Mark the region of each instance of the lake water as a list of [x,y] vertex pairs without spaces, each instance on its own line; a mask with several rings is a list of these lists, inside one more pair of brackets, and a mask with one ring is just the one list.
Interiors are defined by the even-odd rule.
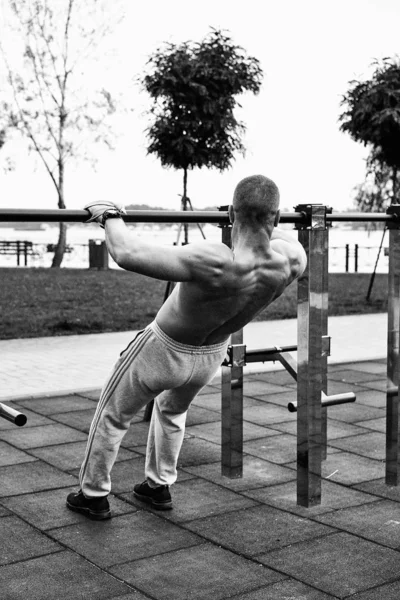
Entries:
[[[368,232],[361,229],[353,230],[334,225],[329,232],[330,241],[329,266],[331,272],[345,272],[345,248],[348,243],[350,251],[349,264],[349,272],[355,272],[355,260],[354,253],[355,245],[358,244],[358,271],[370,273],[374,267],[377,255],[377,251],[382,239],[382,231],[374,231]],[[28,256],[28,267],[50,267],[53,253],[48,250],[48,246],[57,242],[59,228],[45,225],[43,230],[19,230],[11,228],[0,228],[0,240],[11,241],[29,241],[35,244],[35,256]],[[67,240],[70,250],[65,256],[62,266],[66,268],[89,268],[89,257],[88,244],[90,239],[102,241],[105,233],[96,225],[86,225],[69,225],[68,229]],[[163,226],[148,224],[138,224],[131,228],[137,235],[158,245],[173,245],[178,239],[179,225]],[[206,224],[202,228],[207,240],[214,241],[221,241],[221,229],[214,225]],[[0,254],[0,267],[15,267],[17,263],[16,256]],[[388,269],[388,259],[382,250],[378,265],[377,272],[385,273]],[[189,231],[189,241],[194,242],[203,239],[199,228],[194,228]],[[388,246],[389,233],[385,234],[384,248]],[[110,257],[109,267],[119,269]],[[180,236],[179,243],[183,241],[183,231]],[[293,230],[293,236],[297,238],[297,233]],[[289,225],[284,229],[292,229]],[[25,262],[22,257],[21,266]]]

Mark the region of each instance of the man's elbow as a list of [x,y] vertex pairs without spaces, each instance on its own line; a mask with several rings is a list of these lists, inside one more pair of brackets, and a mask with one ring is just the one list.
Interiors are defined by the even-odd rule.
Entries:
[[120,247],[116,248],[113,248],[109,250],[112,257],[115,262],[119,267],[124,269],[128,269],[129,259],[129,255],[124,248]]

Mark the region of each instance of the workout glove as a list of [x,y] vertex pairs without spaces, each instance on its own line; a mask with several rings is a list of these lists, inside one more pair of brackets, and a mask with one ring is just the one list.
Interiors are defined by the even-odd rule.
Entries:
[[102,216],[106,210],[114,209],[118,210],[122,214],[127,214],[125,208],[120,204],[115,203],[110,201],[103,200],[99,201],[94,201],[89,203],[84,206],[84,209],[88,211],[91,217],[85,222],[90,223],[88,222],[98,221]]

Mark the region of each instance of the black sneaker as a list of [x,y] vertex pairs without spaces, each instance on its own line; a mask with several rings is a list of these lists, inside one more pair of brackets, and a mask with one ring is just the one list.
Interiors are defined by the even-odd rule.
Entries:
[[136,498],[150,505],[155,509],[160,510],[167,510],[172,509],[172,503],[168,485],[159,486],[155,488],[151,488],[145,480],[143,483],[135,485],[133,493]]
[[93,520],[102,520],[111,518],[111,512],[107,496],[88,498],[84,496],[84,495],[81,489],[76,493],[70,493],[67,497],[66,505],[70,510],[81,513]]

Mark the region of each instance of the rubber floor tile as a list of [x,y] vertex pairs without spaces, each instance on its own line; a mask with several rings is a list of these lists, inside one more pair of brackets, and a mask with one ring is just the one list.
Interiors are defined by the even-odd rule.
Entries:
[[62,547],[26,523],[16,516],[8,516],[0,519],[0,537],[1,541],[0,548],[0,565],[17,562],[23,560],[60,551]]
[[82,410],[78,410],[70,412],[66,412],[56,413],[50,416],[51,418],[60,423],[61,423],[86,434],[88,434],[95,412],[95,406],[92,402],[93,408]]
[[351,485],[379,478],[384,474],[384,464],[380,461],[360,456],[347,452],[340,451],[328,456],[327,460],[322,463],[322,474],[326,479],[328,476],[331,481],[338,482],[347,485]]
[[304,507],[297,504],[297,487],[296,478],[293,481],[286,483],[245,491],[243,491],[244,495],[262,503],[306,517],[311,517],[333,511],[341,508],[345,508],[380,501],[377,497],[367,493],[363,493],[353,489],[324,480],[321,483],[321,504],[309,507]]
[[366,433],[352,437],[336,440],[330,440],[330,445],[336,448],[359,455],[378,460],[384,461],[386,455],[385,444],[385,434],[378,432],[373,432],[369,433]]
[[17,430],[2,432],[2,440],[6,441],[20,449],[27,449],[57,444],[67,442],[86,440],[88,436],[83,433],[61,424],[48,425],[28,428],[20,428]]
[[[44,531],[54,528],[62,527],[81,522],[87,517],[67,509],[66,502],[67,495],[71,492],[76,492],[79,486],[71,487],[45,491],[32,494],[24,494],[0,499],[1,504],[9,509],[34,526]],[[112,515],[118,515],[136,511],[135,507],[119,499],[112,495],[109,498],[111,507]]]
[[217,463],[208,464],[199,466],[187,467],[187,471],[192,474],[202,478],[207,479],[219,485],[235,491],[241,491],[268,486],[273,486],[282,483],[296,480],[296,472],[292,469],[287,468],[249,455],[243,455],[243,476],[239,478],[231,478],[221,475],[221,465]]
[[237,511],[218,516],[193,521],[186,524],[187,528],[201,535],[214,542],[246,556],[253,557],[268,551],[286,546],[297,542],[322,536],[334,531],[329,527],[320,527],[316,522],[267,506],[258,506],[245,510]]
[[351,600],[398,600],[400,597],[400,582],[398,581],[392,583],[386,584],[374,589],[364,592],[355,595],[351,597]]
[[281,435],[245,442],[243,446],[246,453],[277,464],[284,464],[296,460],[297,450],[297,444],[296,437],[288,434],[281,434]]
[[196,545],[202,542],[201,538],[194,534],[172,524],[146,511],[139,511],[126,515],[118,516],[106,521],[91,521],[86,519],[75,525],[58,529],[51,531],[51,536],[97,565],[103,567],[148,557]]
[[382,500],[371,504],[345,509],[326,515],[317,518],[317,520],[331,526],[395,549],[400,548],[400,504],[389,500]]
[[234,600],[334,600],[333,596],[324,593],[300,582],[289,579],[285,580],[261,589],[238,596],[235,596]]
[[[81,557],[68,551],[24,561],[22,568],[20,563],[5,566],[0,568],[0,583],[1,597],[5,600],[69,600],[73,598],[89,600],[108,600],[119,595],[127,594],[132,591],[131,587],[117,580],[113,577],[101,571]],[[136,600],[141,600],[139,595]]]
[[352,486],[356,489],[370,493],[380,497],[389,499],[400,503],[400,486],[395,486],[387,485],[384,478],[375,479],[375,480],[362,483]]
[[[178,483],[171,488],[171,492],[174,509],[163,513],[163,517],[174,522],[183,522],[241,509],[254,506],[256,502],[232,491],[214,484],[208,481],[204,481],[197,479],[191,479],[186,481]],[[133,499],[137,507],[144,505],[137,500]]]
[[76,395],[66,395],[64,396],[57,396],[49,398],[37,398],[16,402],[19,406],[28,408],[35,412],[44,415],[50,415],[62,412],[68,412],[78,410],[82,410],[94,408],[96,407],[96,403],[92,400]]
[[[85,440],[81,442],[75,442],[57,445],[48,446],[41,448],[30,449],[30,452],[33,456],[39,458],[48,463],[64,471],[71,471],[74,469],[79,469],[83,461],[87,444]],[[124,448],[120,448],[117,458],[117,462],[131,459],[137,455]]]
[[347,369],[340,370],[335,370],[335,372],[329,374],[329,381],[333,380],[354,384],[365,382],[376,381],[377,378],[375,373],[370,373],[357,370]]
[[178,461],[178,468],[184,468],[188,466],[212,462],[216,462],[221,460],[221,449],[220,445],[196,438],[189,439],[185,439],[183,443],[180,455]]
[[285,548],[281,550],[258,556],[257,559],[267,565],[341,599],[358,592],[390,582],[398,574],[400,567],[400,553],[346,533],[338,533],[321,538],[304,542]]
[[281,575],[269,569],[238,556],[226,550],[207,544],[164,554],[114,567],[110,571],[120,578],[136,586],[143,592],[158,600],[220,600],[261,587],[269,583],[273,583],[282,579]]
[[19,464],[10,466],[0,467],[0,479],[1,483],[0,490],[0,498],[8,496],[34,492],[49,489],[78,484],[78,479],[72,475],[66,474],[57,469],[38,460],[32,462]]
[[[361,405],[357,405],[357,400],[356,402],[329,407],[329,417],[336,420],[351,423],[362,423],[365,421],[384,417],[385,413],[383,408],[376,408],[372,406]],[[333,392],[329,391],[330,394],[337,393],[342,393],[340,392]],[[346,391],[354,391],[354,389]]]
[[0,467],[10,465],[34,461],[36,459],[23,451],[15,448],[9,444],[5,442],[0,441]]
[[[194,437],[196,437],[210,441],[214,443],[221,444],[221,423],[219,420],[218,422],[208,423],[186,427],[186,433]],[[279,432],[244,421],[242,430],[243,434],[243,440],[245,441],[262,438],[268,435],[278,435]]]

